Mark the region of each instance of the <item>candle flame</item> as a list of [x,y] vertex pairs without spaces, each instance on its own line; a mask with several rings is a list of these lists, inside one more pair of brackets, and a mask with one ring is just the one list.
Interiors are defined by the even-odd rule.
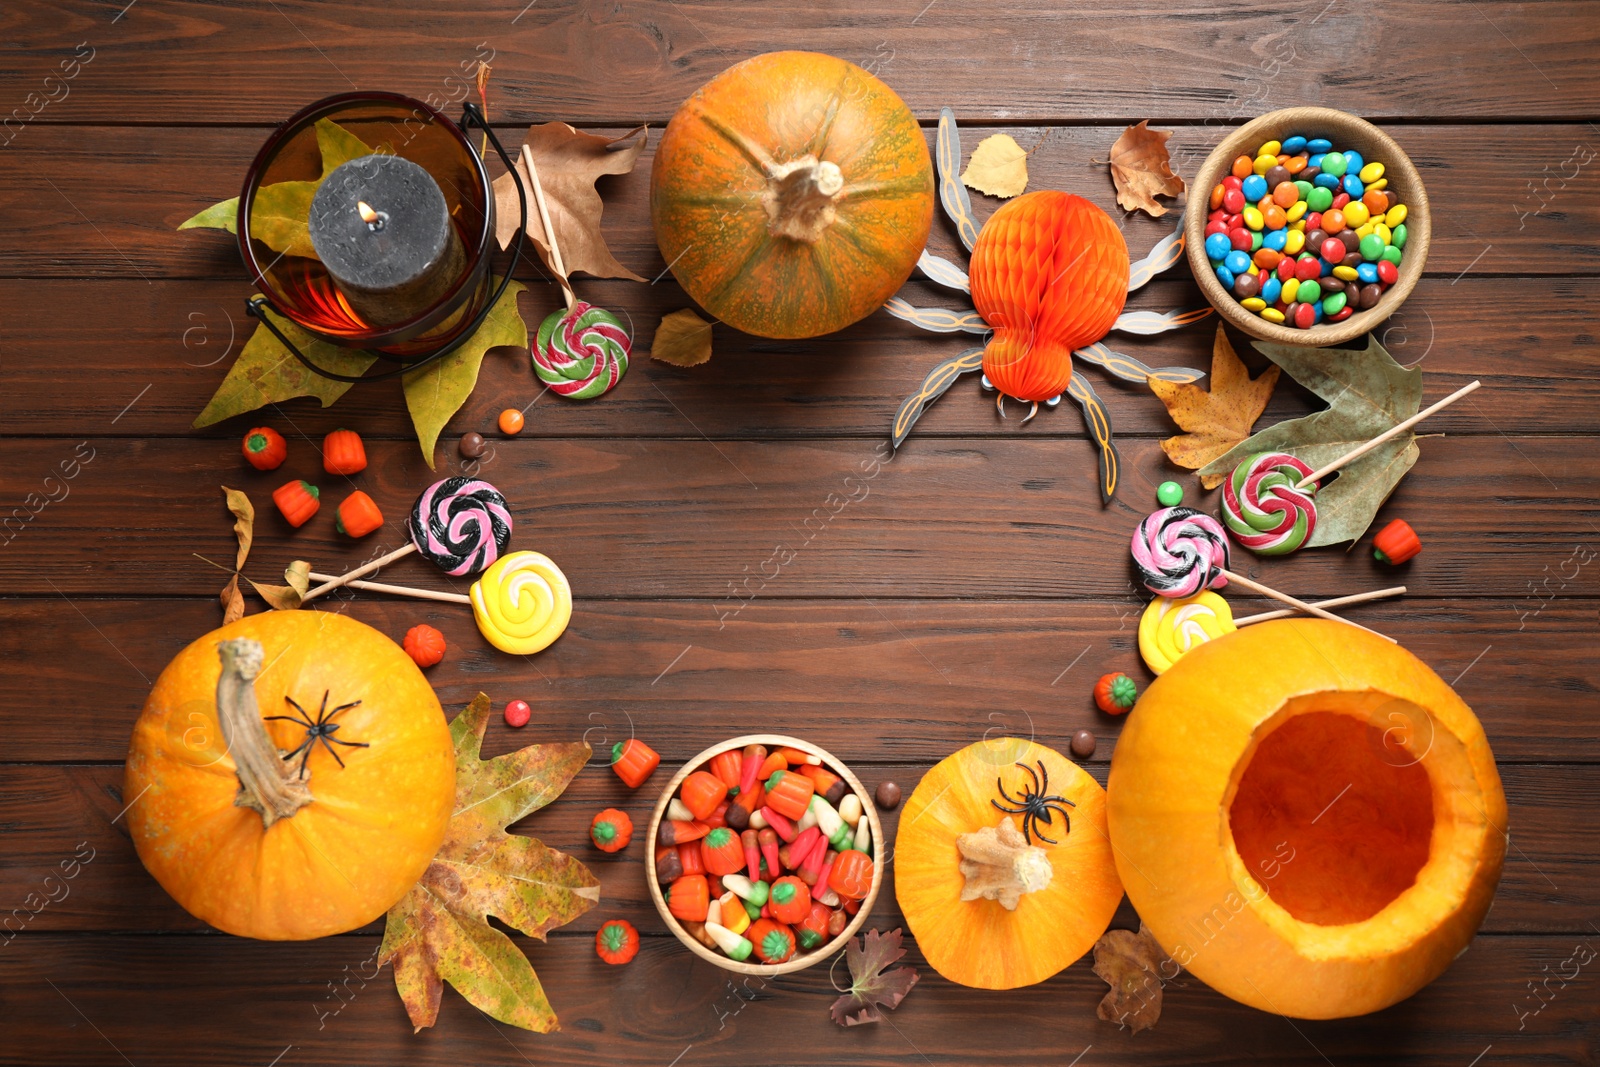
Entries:
[[363,201],[358,201],[357,209],[360,216],[365,223],[371,224],[378,221],[380,217],[380,213],[374,210],[370,205]]

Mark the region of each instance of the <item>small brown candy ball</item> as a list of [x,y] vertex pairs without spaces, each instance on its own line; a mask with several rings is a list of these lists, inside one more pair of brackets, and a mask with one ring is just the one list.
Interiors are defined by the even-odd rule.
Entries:
[[1070,743],[1070,752],[1079,759],[1087,759],[1093,755],[1097,746],[1097,741],[1095,735],[1087,729],[1080,729],[1073,736]]
[[479,432],[469,432],[462,435],[458,447],[460,453],[464,458],[471,459],[480,458],[485,452],[485,440]]
[[877,806],[884,810],[892,810],[898,806],[902,798],[902,790],[897,784],[891,781],[884,781],[877,786],[874,796]]

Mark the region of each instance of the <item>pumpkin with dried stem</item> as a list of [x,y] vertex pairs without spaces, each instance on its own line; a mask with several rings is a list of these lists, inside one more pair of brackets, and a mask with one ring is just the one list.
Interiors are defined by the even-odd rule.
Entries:
[[1377,1011],[1408,997],[1441,973],[1470,942],[1491,903],[1506,850],[1506,803],[1491,751],[1479,721],[1451,688],[1412,654],[1356,627],[1296,618],[1244,628],[1194,649],[1152,683],[1129,716],[1113,757],[1109,781],[1109,829],[1130,899],[1163,949],[1192,974],[1234,1000],[1296,1018],[1337,1018]]
[[1105,793],[1093,778],[1061,754],[1025,739],[1003,738],[977,742],[947,757],[926,774],[903,809],[893,855],[897,900],[927,961],[945,978],[964,985],[990,989],[1010,989],[1042,982],[1089,952],[1109,924],[1123,894],[1106,833]]

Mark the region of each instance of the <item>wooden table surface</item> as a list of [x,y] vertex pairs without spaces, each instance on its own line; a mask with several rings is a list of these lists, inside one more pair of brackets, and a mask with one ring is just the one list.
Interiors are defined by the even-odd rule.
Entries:
[[[777,4],[687,0],[486,4],[25,0],[0,11],[0,335],[0,504],[9,516],[0,548],[0,909],[28,921],[0,946],[0,1062],[11,1064],[993,1064],[1570,1064],[1600,1059],[1600,971],[1547,981],[1580,942],[1600,947],[1596,846],[1600,416],[1594,293],[1600,272],[1599,4],[1573,2],[1124,4],[864,0]],[[1404,572],[1405,600],[1351,612],[1418,653],[1476,709],[1495,748],[1510,805],[1511,846],[1496,901],[1470,951],[1410,1001],[1357,1021],[1296,1022],[1233,1004],[1186,975],[1171,983],[1159,1027],[1136,1036],[1094,1018],[1104,985],[1083,961],[1035,988],[999,995],[952,986],[930,970],[890,1023],[845,1031],[828,1022],[828,968],[738,987],[670,937],[646,897],[639,845],[613,859],[585,847],[587,817],[613,803],[646,820],[653,790],[630,795],[596,759],[560,801],[517,828],[582,857],[603,881],[601,905],[542,944],[521,937],[564,1026],[543,1036],[497,1024],[448,991],[436,1027],[413,1036],[388,971],[372,976],[379,926],[300,945],[253,942],[211,932],[174,904],[140,866],[122,822],[121,759],[148,685],[176,650],[219,623],[219,573],[195,558],[233,552],[218,484],[245,487],[262,514],[249,573],[267,580],[297,557],[337,571],[375,550],[336,539],[326,521],[291,533],[266,499],[284,475],[320,475],[312,442],[339,425],[362,431],[373,463],[360,481],[392,518],[377,539],[394,545],[401,515],[429,475],[392,382],[357,387],[329,411],[301,399],[259,415],[292,438],[289,466],[269,475],[244,468],[236,444],[253,415],[198,433],[188,428],[248,334],[245,276],[230,238],[175,225],[233,192],[271,125],[315,98],[360,87],[457,102],[479,57],[492,60],[491,115],[505,137],[550,118],[607,130],[649,121],[651,142],[634,175],[604,180],[605,232],[619,259],[648,279],[664,274],[645,206],[651,154],[661,127],[689,92],[735,61],[779,47],[825,50],[871,68],[901,93],[930,134],[941,105],[957,110],[968,151],[993,127],[1031,148],[1032,187],[1070,189],[1111,211],[1140,256],[1171,224],[1119,212],[1102,161],[1122,126],[1148,118],[1166,129],[1183,175],[1239,120],[1290,103],[1340,106],[1384,124],[1425,174],[1436,217],[1428,273],[1380,339],[1438,398],[1477,376],[1487,388],[1427,423],[1421,459],[1378,517],[1412,520],[1428,547]],[[671,767],[729,734],[776,728],[824,743],[872,783],[891,777],[908,790],[936,759],[988,733],[1021,732],[1060,749],[1081,726],[1100,735],[1091,769],[1102,781],[1119,725],[1093,709],[1087,691],[1101,671],[1124,668],[1143,680],[1125,541],[1170,469],[1157,446],[1172,425],[1144,388],[1101,383],[1128,470],[1119,499],[1099,506],[1093,451],[1070,403],[1022,427],[966,380],[932,408],[906,446],[868,482],[844,481],[883,456],[891,414],[929,366],[962,346],[878,314],[838,335],[805,342],[761,341],[718,327],[712,364],[686,372],[639,358],[618,390],[597,403],[541,399],[517,440],[496,440],[481,468],[515,503],[519,541],[559,560],[578,594],[571,629],[533,660],[494,653],[462,609],[357,596],[330,606],[396,635],[420,620],[444,630],[452,651],[429,675],[452,714],[478,691],[534,703],[535,723],[520,733],[493,722],[489,752],[541,739],[647,737]],[[1304,595],[1338,595],[1390,582],[1365,546],[1247,562],[1251,573]],[[456,466],[455,438],[539,394],[525,354],[497,354],[441,441],[440,468]],[[581,280],[587,298],[630,315],[642,351],[660,315],[687,303],[668,274],[652,285]],[[1214,322],[1120,346],[1152,363],[1207,367]],[[591,948],[597,924],[620,915],[642,928],[644,949],[628,968],[602,967]],[[1182,266],[1136,295],[1132,307],[1167,309],[1201,300]],[[1307,413],[1317,401],[1284,378],[1259,425]],[[85,863],[66,897],[37,909],[45,875],[76,854]],[[528,266],[524,313],[536,322],[560,299],[548,276]],[[415,561],[390,568],[391,579],[443,585]],[[903,923],[886,890],[871,925]],[[955,255],[953,232],[940,220],[934,250]]]

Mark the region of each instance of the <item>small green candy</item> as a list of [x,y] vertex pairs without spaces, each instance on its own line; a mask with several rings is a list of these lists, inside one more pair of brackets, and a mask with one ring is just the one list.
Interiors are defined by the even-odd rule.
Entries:
[[1408,239],[1408,230],[1406,224],[1403,223],[1393,228],[1390,244],[1394,247],[1403,249]]
[[1390,262],[1398,266],[1402,262],[1403,254],[1402,250],[1398,246],[1391,245],[1384,248],[1381,254],[1381,258]]
[[[1315,187],[1312,182],[1301,179],[1297,179],[1293,183],[1299,194],[1298,200],[1307,201],[1309,206],[1309,198],[1312,192]],[[1331,194],[1329,200],[1331,205]]]
[[1347,304],[1348,298],[1344,292],[1339,292],[1326,297],[1321,304],[1325,316],[1332,316],[1341,311]]
[[1359,241],[1359,250],[1363,260],[1370,262],[1377,261],[1382,255],[1385,245],[1382,238],[1375,233],[1369,233]]
[[1300,281],[1296,297],[1297,301],[1303,303],[1315,303],[1321,299],[1322,290],[1319,282],[1315,280]]
[[1324,211],[1331,207],[1333,196],[1332,192],[1324,187],[1318,186],[1313,188],[1307,196],[1307,202],[1310,210],[1316,212]]
[[1335,177],[1340,177],[1344,175],[1347,169],[1347,162],[1342,153],[1331,151],[1324,156],[1321,165],[1321,171]]
[[1184,493],[1182,486],[1173,481],[1167,481],[1160,484],[1157,489],[1157,501],[1164,506],[1172,507],[1182,504]]

